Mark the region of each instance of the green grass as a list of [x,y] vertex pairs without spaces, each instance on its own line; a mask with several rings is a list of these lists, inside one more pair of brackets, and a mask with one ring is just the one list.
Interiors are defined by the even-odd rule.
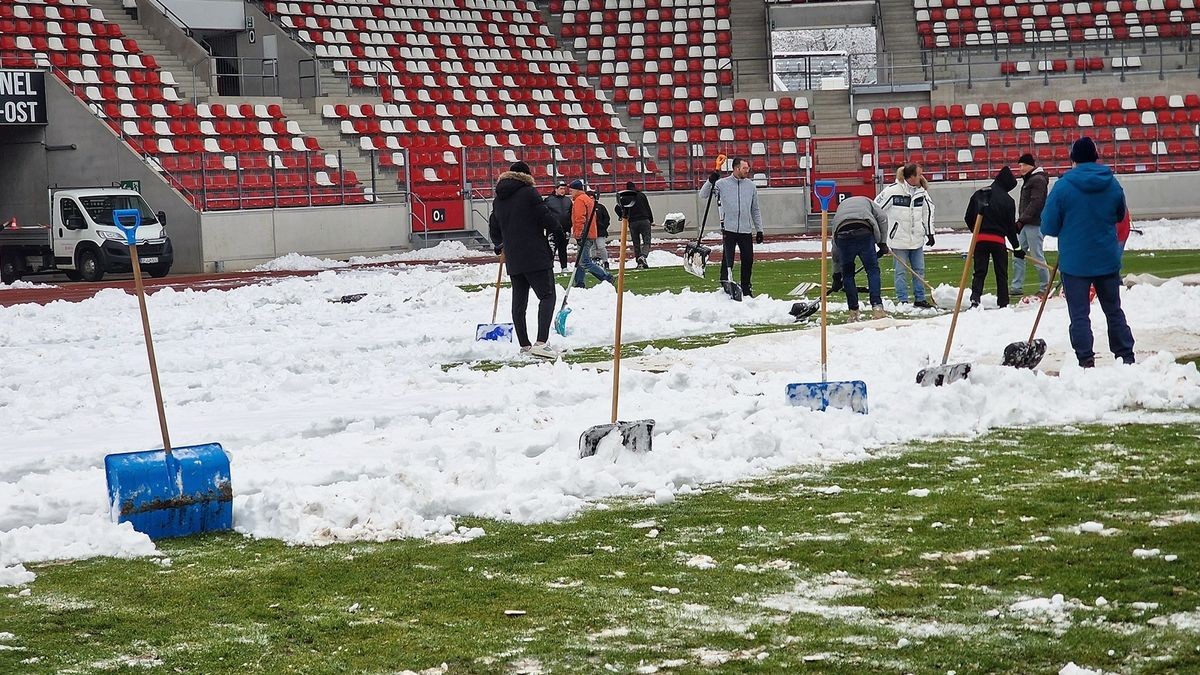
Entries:
[[[756,292],[778,299],[789,299],[788,292],[803,282],[817,283],[820,278],[820,262],[816,260],[756,261],[754,271]],[[622,345],[622,358],[640,355],[649,347],[660,348],[691,349],[725,343],[735,337],[770,332],[780,332],[808,328],[808,323],[775,325],[737,325],[731,331],[674,338],[632,342]],[[630,293],[642,295],[691,289],[697,291],[716,290],[717,266],[708,271],[712,280],[702,280],[683,271],[681,267],[655,268],[633,272],[626,276],[626,287]],[[1194,272],[1200,264],[1200,251],[1174,251],[1134,252],[1126,252],[1123,273],[1151,273],[1165,278]],[[957,287],[961,278],[963,259],[960,254],[926,255],[926,279],[935,286],[946,284]],[[612,359],[612,347],[595,347],[575,350],[562,358],[569,363],[588,363]],[[482,361],[469,364],[474,369],[489,371],[515,364],[501,361]],[[1036,270],[1031,266],[1026,276],[1025,293],[1036,293],[1038,284]],[[883,278],[886,296],[892,279],[891,258],[883,260]],[[830,312],[829,322],[834,325],[847,322],[848,314],[844,312]],[[569,274],[558,274],[557,280],[561,287],[569,281]],[[443,364],[444,371],[464,364],[460,363]],[[994,292],[994,277],[989,277],[987,288]],[[1048,263],[1053,264],[1057,255],[1050,251]],[[808,299],[819,298],[819,290],[810,293]],[[835,294],[833,300],[844,301],[844,294]],[[859,274],[859,285],[865,284],[865,275]],[[465,289],[476,290],[484,287],[476,286]],[[589,285],[596,280],[589,278]]]
[[[1200,423],[998,431],[967,443],[950,441],[884,450],[873,460],[825,469],[811,468],[739,485],[714,486],[661,507],[620,500],[566,522],[531,527],[465,518],[488,535],[456,546],[407,541],[303,548],[227,535],[167,541],[160,546],[171,562],[104,560],[32,566],[39,576],[29,595],[0,594],[0,673],[389,673],[448,664],[450,673],[552,672],[573,673],[633,672],[651,664],[666,672],[776,672],[1054,673],[1069,661],[1107,671],[1134,673],[1200,673],[1200,634],[1150,620],[1179,613],[1200,621],[1200,521],[1200,478],[1194,454]],[[1014,602],[1063,594],[1069,609],[1061,616],[1021,614]],[[1075,533],[1075,525],[1101,521],[1111,536]],[[1157,548],[1179,560],[1135,558],[1134,548]],[[685,563],[698,554],[712,557],[717,567],[703,570]],[[907,494],[915,487],[931,490],[926,498]]]
[[[702,280],[685,272],[681,267],[655,268],[630,272],[626,276],[626,289],[636,294],[653,294],[665,291],[676,292],[686,289],[702,292],[718,289],[719,261],[711,261],[706,279]],[[757,261],[754,266],[754,291],[782,300],[800,282],[818,283],[820,277],[820,260],[815,260]],[[1171,277],[1195,272],[1200,261],[1200,251],[1174,250],[1170,251],[1130,251],[1125,254],[1122,274],[1150,273],[1163,277]],[[957,287],[962,275],[963,259],[960,254],[926,254],[926,279],[935,286],[946,284]],[[1031,264],[1027,268],[1025,292],[1036,292],[1038,282],[1035,268]],[[891,287],[893,263],[890,257],[881,260],[884,286]],[[568,283],[569,274],[561,273],[555,277],[561,287]],[[1058,254],[1049,251],[1047,263],[1053,265]],[[994,276],[989,276],[986,288],[994,292]],[[467,290],[481,290],[489,285],[462,286]],[[865,274],[859,273],[859,285],[865,285]],[[587,284],[592,285],[597,282],[589,274]],[[845,297],[837,294],[839,300]]]

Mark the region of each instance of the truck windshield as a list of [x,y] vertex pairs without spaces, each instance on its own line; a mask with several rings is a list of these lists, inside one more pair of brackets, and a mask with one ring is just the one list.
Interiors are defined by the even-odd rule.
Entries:
[[81,197],[79,200],[93,221],[100,225],[113,225],[113,211],[124,209],[138,209],[141,214],[141,225],[148,225],[159,224],[155,214],[141,197],[137,195],[98,195]]

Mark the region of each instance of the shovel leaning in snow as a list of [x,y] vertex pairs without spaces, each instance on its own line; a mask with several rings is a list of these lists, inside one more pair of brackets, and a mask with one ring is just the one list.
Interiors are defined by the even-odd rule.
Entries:
[[[627,216],[622,219],[622,227],[617,282],[617,296],[612,370],[613,374],[610,423],[592,426],[582,434],[579,441],[580,458],[595,456],[600,442],[614,432],[620,434],[622,447],[633,452],[649,452],[652,448],[652,433],[656,420],[648,419],[632,421],[618,421],[619,380],[621,351],[622,305],[624,285],[624,266],[629,222]],[[626,215],[633,206],[637,193],[633,191],[622,191],[616,196]]]
[[[862,381],[827,381],[827,307],[828,287],[822,283],[820,304],[821,318],[821,382],[788,384],[786,391],[787,400],[792,405],[823,411],[829,407],[846,408],[864,414],[868,413],[866,384]],[[831,180],[820,180],[813,184],[813,192],[821,203],[822,212],[821,267],[821,280],[828,277],[828,206],[836,191],[836,182]]]
[[1028,340],[1010,343],[1004,350],[1003,365],[1019,368],[1033,369],[1039,364],[1045,354],[1047,346],[1044,339],[1035,339],[1036,332],[1046,306],[1047,300],[1052,290],[1058,267],[1057,260],[1050,271],[1050,276],[1045,291],[1041,295],[1040,305]]
[[504,264],[504,255],[501,251],[499,262],[497,278],[495,285],[495,293],[493,311],[491,323],[485,323],[477,324],[476,340],[498,341],[502,340],[513,341],[514,325],[510,323],[496,323],[496,319],[501,288],[501,283]]
[[[130,522],[134,529],[155,539],[232,529],[232,495],[229,458],[219,443],[171,448],[152,341],[138,256],[136,231],[142,221],[138,209],[122,209],[113,211],[113,222],[125,233],[134,278],[164,449],[113,454],[104,457],[111,515],[118,522]],[[134,224],[127,228],[121,219],[131,220]]]
[[924,386],[939,386],[967,378],[971,369],[971,364],[965,363],[947,364],[957,321],[959,315],[974,251],[981,228],[983,219],[982,210],[985,205],[981,203],[974,227],[965,260],[956,302],[953,312],[941,364],[936,366],[929,366],[919,371],[916,376],[916,382]]
[[897,262],[907,270],[913,278],[917,279],[920,282],[929,290],[928,297],[931,304],[936,307],[938,306],[933,292],[934,288],[924,277],[919,274],[901,258],[893,254],[893,260]]
[[[700,278],[704,278],[706,263],[711,252],[711,248],[701,244],[716,186],[710,186],[710,193],[708,197],[699,233],[695,242],[687,245],[684,251],[684,269],[689,273]],[[726,159],[725,154],[719,154],[715,159],[714,171],[720,171]]]
[[579,271],[581,267],[585,248],[588,240],[587,236],[589,232],[596,209],[593,208],[583,229],[580,241],[576,264],[571,276],[568,280],[567,287],[559,310],[555,317],[554,324],[554,329],[557,334],[565,337],[567,333],[567,319],[572,310],[568,306],[569,294],[575,283],[575,278],[579,276]]

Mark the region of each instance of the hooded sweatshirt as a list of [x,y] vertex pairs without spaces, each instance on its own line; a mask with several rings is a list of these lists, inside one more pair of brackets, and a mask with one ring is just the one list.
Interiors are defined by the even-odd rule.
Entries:
[[489,222],[489,236],[494,246],[502,247],[509,276],[553,268],[553,257],[547,238],[548,234],[554,237],[561,250],[565,250],[566,242],[565,235],[557,219],[553,216],[534,186],[534,179],[528,174],[509,171],[501,174],[495,189],[495,197]]
[[919,186],[910,186],[903,177],[901,172],[897,171],[895,183],[885,189],[876,197],[875,202],[883,211],[887,221],[887,243],[890,248],[905,250],[921,249],[925,244],[928,236],[933,233],[934,207],[927,191],[927,183],[923,177]]
[[731,174],[716,181],[715,185],[706,181],[700,189],[699,196],[705,200],[715,190],[721,217],[721,227],[724,231],[733,233],[750,234],[763,231],[762,217],[757,195],[757,187],[750,178],[739,179]]
[[1016,225],[1016,205],[1009,193],[1018,184],[1015,176],[1009,167],[1005,166],[998,173],[991,186],[976,191],[970,200],[964,218],[968,228],[974,229],[977,215],[982,211],[983,219],[978,241],[1003,244],[1006,238],[1011,244],[1013,249],[1019,248]]
[[1121,265],[1121,251],[1117,235],[1117,223],[1123,219],[1126,213],[1124,192],[1109,167],[1093,162],[1079,164],[1058,179],[1048,197],[1042,213],[1041,230],[1044,235],[1059,237],[1059,267],[1062,272],[1075,276],[1094,277],[1118,273]]

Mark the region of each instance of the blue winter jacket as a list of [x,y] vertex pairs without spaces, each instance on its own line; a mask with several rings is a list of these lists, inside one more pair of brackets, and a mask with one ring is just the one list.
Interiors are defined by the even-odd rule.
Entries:
[[1118,273],[1121,267],[1121,249],[1117,239],[1116,224],[1123,219],[1125,212],[1125,200],[1123,190],[1108,166],[1090,162],[1079,164],[1058,179],[1046,200],[1041,216],[1041,231],[1044,235],[1059,237],[1059,270],[1074,276],[1094,277]]

